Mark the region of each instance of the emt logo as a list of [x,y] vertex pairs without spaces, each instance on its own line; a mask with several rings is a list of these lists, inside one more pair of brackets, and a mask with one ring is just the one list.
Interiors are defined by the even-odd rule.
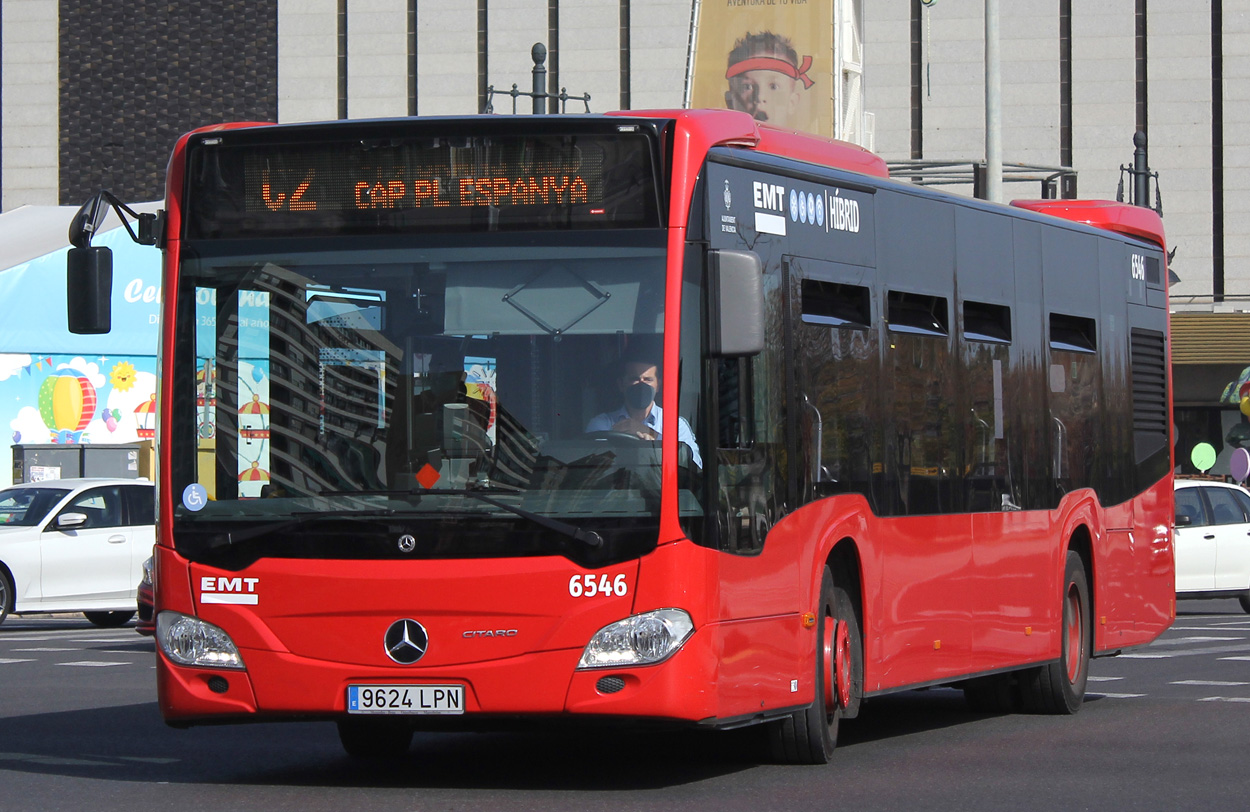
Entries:
[[202,604],[220,604],[253,605],[258,604],[258,594],[256,590],[259,578],[227,577],[203,576],[201,580],[201,592],[200,599]]

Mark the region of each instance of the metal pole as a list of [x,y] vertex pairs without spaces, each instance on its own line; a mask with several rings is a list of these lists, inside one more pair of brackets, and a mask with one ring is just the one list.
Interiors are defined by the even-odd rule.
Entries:
[[546,112],[546,81],[547,71],[545,65],[547,54],[547,48],[541,43],[535,43],[531,50],[531,56],[534,63],[533,76],[532,113],[536,115]]
[[1146,145],[1147,137],[1143,131],[1138,131],[1133,135],[1134,151],[1133,187],[1131,204],[1139,206],[1149,207],[1149,187],[1150,171],[1148,166]]
[[986,199],[1002,203],[1001,97],[999,37],[999,0],[985,0],[985,87]]

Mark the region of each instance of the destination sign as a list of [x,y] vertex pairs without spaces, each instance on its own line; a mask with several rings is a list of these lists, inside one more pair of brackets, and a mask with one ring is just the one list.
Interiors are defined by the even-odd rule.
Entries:
[[642,132],[578,135],[379,138],[296,144],[228,143],[229,134],[194,147],[189,160],[188,238],[207,237],[424,231],[488,231],[518,229],[651,227],[659,224],[658,199],[651,140]]

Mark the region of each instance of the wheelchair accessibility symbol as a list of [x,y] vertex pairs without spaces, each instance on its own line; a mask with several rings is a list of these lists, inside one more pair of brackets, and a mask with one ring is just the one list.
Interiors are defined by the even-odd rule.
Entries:
[[192,483],[185,488],[182,497],[183,505],[189,510],[194,511],[198,511],[202,509],[206,506],[208,499],[207,489],[199,483]]

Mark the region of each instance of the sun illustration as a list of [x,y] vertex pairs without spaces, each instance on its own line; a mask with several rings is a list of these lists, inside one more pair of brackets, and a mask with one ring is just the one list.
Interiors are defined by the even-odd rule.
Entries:
[[110,372],[110,381],[117,392],[124,392],[128,391],[134,386],[136,379],[136,371],[133,365],[128,362],[123,361],[116,363]]

